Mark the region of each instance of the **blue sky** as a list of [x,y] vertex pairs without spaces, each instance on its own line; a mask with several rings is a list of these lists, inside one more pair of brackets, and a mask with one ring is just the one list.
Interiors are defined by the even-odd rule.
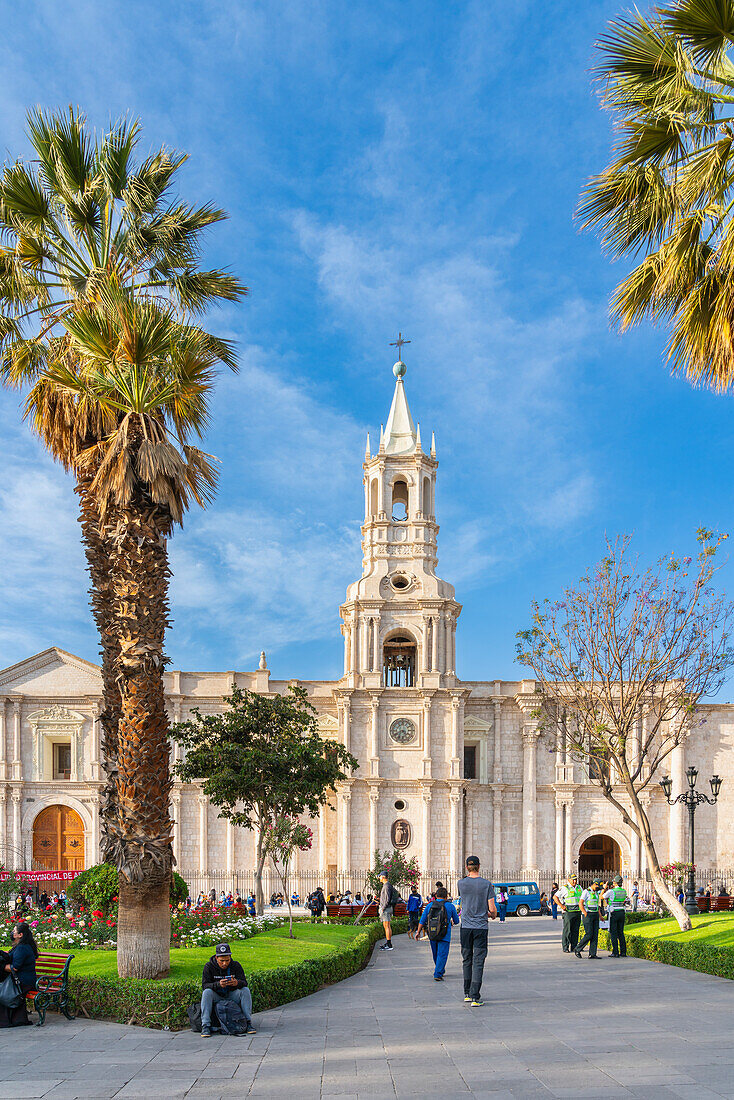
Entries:
[[[454,583],[463,608],[457,642],[458,672],[465,679],[515,678],[514,633],[528,623],[531,599],[554,595],[602,554],[605,533],[633,532],[642,560],[692,548],[698,525],[731,529],[732,402],[671,377],[663,360],[664,333],[649,328],[621,337],[610,330],[606,303],[624,268],[608,263],[593,236],[579,233],[573,214],[583,181],[605,164],[611,131],[592,87],[593,42],[620,6],[615,2],[354,2],[80,2],[1,2],[0,127],[4,160],[26,154],[26,109],[79,104],[97,126],[126,111],[142,117],[144,150],[165,144],[191,153],[181,179],[185,198],[222,204],[232,215],[206,241],[210,264],[231,267],[253,290],[248,300],[210,317],[212,326],[238,340],[241,370],[220,382],[207,447],[223,461],[218,500],[207,512],[192,513],[171,544],[173,625],[167,647],[175,668],[253,668],[263,647],[277,677],[333,678],[342,671],[338,605],[360,568],[361,466],[366,434],[386,419],[393,387],[391,342],[400,328],[413,341],[406,350],[408,398],[426,440],[435,429],[440,463],[437,502],[441,575]],[[54,644],[96,660],[72,485],[21,423],[17,395],[2,393],[0,413],[4,476],[0,488],[0,667]],[[731,589],[732,567],[726,564],[719,582]]]

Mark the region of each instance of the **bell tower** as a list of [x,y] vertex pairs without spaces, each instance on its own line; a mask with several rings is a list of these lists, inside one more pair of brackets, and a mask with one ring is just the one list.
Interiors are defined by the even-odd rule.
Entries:
[[[429,454],[423,450],[420,427],[413,422],[405,391],[406,364],[400,359],[394,364],[395,388],[386,426],[380,429],[379,448],[373,456],[368,435],[364,462],[365,516],[362,528],[362,577],[348,587],[345,603],[340,607],[345,650],[344,677],[347,688],[439,688],[455,685],[455,627],[462,607],[455,600],[454,587],[436,576],[438,527],[435,516],[435,489],[438,464],[433,435]],[[398,349],[406,342],[399,338]]]

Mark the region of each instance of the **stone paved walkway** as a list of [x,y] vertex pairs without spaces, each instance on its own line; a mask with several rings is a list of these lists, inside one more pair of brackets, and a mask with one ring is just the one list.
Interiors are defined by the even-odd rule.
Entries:
[[580,961],[559,951],[560,922],[529,917],[492,925],[490,954],[485,975],[485,1008],[474,1010],[463,1004],[458,941],[452,947],[446,981],[432,982],[428,945],[399,937],[392,954],[375,950],[371,965],[354,978],[257,1018],[258,1035],[250,1039],[203,1039],[190,1033],[169,1033],[81,1020],[71,1023],[51,1014],[44,1029],[0,1030],[0,1097],[98,1098],[251,1097],[302,1100],[408,1097],[602,1097],[734,1097],[734,982],[633,959]]

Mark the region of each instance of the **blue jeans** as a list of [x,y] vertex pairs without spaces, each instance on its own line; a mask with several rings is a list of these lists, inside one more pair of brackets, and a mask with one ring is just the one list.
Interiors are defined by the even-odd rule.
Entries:
[[552,918],[557,919],[558,908],[556,902],[551,902],[551,907],[550,905],[551,910]]
[[506,918],[507,908],[507,903],[497,903],[496,907],[500,922],[504,922]]
[[435,965],[434,972],[434,977],[438,978],[444,975],[450,947],[450,939],[437,941],[429,940]]
[[201,1014],[202,1030],[211,1028],[212,1007],[220,1000],[229,1000],[237,1002],[249,1022],[252,1016],[252,998],[248,986],[241,989],[227,990],[221,993],[216,992],[212,989],[203,989],[201,1003]]

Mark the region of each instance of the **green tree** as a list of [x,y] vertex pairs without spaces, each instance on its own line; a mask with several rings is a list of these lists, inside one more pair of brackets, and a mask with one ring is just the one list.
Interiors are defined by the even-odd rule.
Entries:
[[402,851],[395,849],[382,852],[376,848],[374,855],[374,865],[367,875],[367,885],[378,900],[382,884],[380,878],[381,874],[386,873],[389,881],[399,891],[401,887],[411,888],[417,885],[420,878],[420,870],[415,856],[407,859]]
[[644,846],[648,867],[657,892],[684,931],[692,927],[689,915],[667,887],[658,861],[646,806],[661,764],[677,746],[682,745],[697,722],[698,701],[718,690],[734,662],[731,633],[734,606],[712,590],[716,553],[724,537],[701,529],[697,559],[669,557],[641,573],[629,552],[629,537],[608,545],[606,556],[573,587],[567,588],[559,600],[533,604],[532,625],[518,634],[517,659],[534,671],[537,696],[536,716],[541,730],[587,768],[588,776]]
[[263,837],[263,846],[266,857],[270,857],[279,876],[287,902],[289,914],[289,937],[294,939],[292,908],[288,883],[288,873],[291,860],[296,851],[307,851],[312,847],[313,833],[308,826],[291,817],[280,816],[273,819],[265,830]]
[[347,778],[347,772],[359,766],[357,760],[340,743],[321,737],[317,729],[315,713],[304,688],[291,685],[285,695],[265,696],[233,686],[232,695],[224,700],[228,708],[220,714],[202,715],[198,709],[193,710],[193,719],[174,725],[170,734],[184,749],[185,759],[175,766],[176,773],[185,782],[201,781],[202,790],[219,809],[219,815],[235,825],[256,831],[256,903],[258,914],[263,912],[262,873],[266,856],[265,837],[270,822],[281,817],[317,816],[337,783]]
[[588,183],[579,208],[583,226],[600,229],[604,247],[614,257],[644,257],[616,289],[611,312],[623,331],[646,317],[669,325],[668,357],[674,370],[682,372],[694,383],[705,383],[719,391],[729,390],[734,380],[734,66],[730,57],[734,36],[734,0],[670,0],[644,14],[636,9],[612,21],[598,43],[603,106],[611,112],[617,135],[608,167]]
[[0,381],[29,391],[25,411],[50,453],[75,475],[82,533],[92,583],[91,602],[102,648],[104,762],[107,778],[102,814],[102,851],[120,872],[120,926],[118,965],[122,976],[151,977],[167,972],[169,964],[169,887],[172,864],[167,725],[162,686],[169,572],[166,541],[192,499],[205,503],[214,485],[214,465],[190,440],[204,430],[215,365],[235,366],[231,346],[194,325],[193,319],[215,301],[240,299],[246,290],[231,274],[200,268],[202,233],[226,215],[210,205],[196,207],[179,200],[172,191],[185,156],[161,149],[142,161],[134,160],[140,132],[139,122],[123,120],[96,137],[78,110],[64,114],[30,113],[28,126],[35,160],[7,165],[0,184]]

